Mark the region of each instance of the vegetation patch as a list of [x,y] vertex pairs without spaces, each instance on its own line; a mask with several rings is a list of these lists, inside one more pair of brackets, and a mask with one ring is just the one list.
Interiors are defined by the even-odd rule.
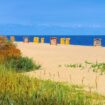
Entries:
[[28,71],[38,69],[41,67],[40,65],[33,62],[33,60],[27,57],[22,57],[21,55],[21,51],[18,49],[17,49],[16,45],[12,42],[8,41],[5,37],[0,37],[0,65],[2,65],[8,68],[14,69],[15,70],[19,72],[24,71]]
[[4,68],[0,67],[0,105],[104,105],[105,103],[105,97],[94,93],[90,93],[83,90],[84,89],[78,86],[70,85],[69,85],[62,83],[47,81],[38,80],[38,79],[29,78],[24,75],[18,74],[20,73],[7,72],[9,70],[4,70]]
[[14,44],[6,39],[5,37],[0,37],[0,63],[5,63],[6,60],[12,58],[17,58],[21,56],[21,54],[20,50],[16,48],[15,44]]
[[82,64],[83,63],[79,64],[65,64],[64,66],[67,68],[80,68],[82,70],[86,68],[87,68],[95,72],[102,73],[100,74],[105,74],[105,63],[104,62],[102,63],[97,63],[99,62],[94,63],[86,61]]
[[17,71],[17,72],[28,71],[26,72],[33,70],[39,69],[41,66],[38,64],[34,63],[34,62],[31,58],[25,57],[20,57],[17,59],[12,58],[10,59],[5,62],[5,66],[8,68],[11,68]]

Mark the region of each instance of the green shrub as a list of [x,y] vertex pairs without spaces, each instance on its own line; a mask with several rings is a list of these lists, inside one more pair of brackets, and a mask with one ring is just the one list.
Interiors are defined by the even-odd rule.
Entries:
[[12,42],[8,41],[6,37],[0,37],[0,63],[1,65],[5,65],[5,67],[19,71],[29,71],[34,69],[38,69],[42,66],[33,63],[33,60],[27,57],[22,57],[21,54],[20,50],[16,48],[16,44],[15,46]]
[[42,66],[39,65],[34,63],[33,60],[27,57],[20,57],[16,59],[13,59],[15,58],[9,59],[8,60],[5,65],[6,65],[6,67],[15,69],[15,70],[19,72],[22,71],[29,71],[33,70],[38,69]]

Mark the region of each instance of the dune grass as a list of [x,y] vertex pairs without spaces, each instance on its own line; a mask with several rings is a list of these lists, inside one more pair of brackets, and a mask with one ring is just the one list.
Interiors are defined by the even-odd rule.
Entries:
[[94,71],[92,72],[97,72],[101,74],[105,74],[105,63],[104,62],[100,63],[96,61],[95,63],[90,62],[86,61],[84,63],[76,64],[68,64],[64,65],[65,67],[70,68],[80,68],[82,70],[86,68],[89,68],[87,69]]
[[0,105],[104,105],[105,103],[105,97],[94,93],[91,93],[84,91],[82,87],[77,86],[73,85],[69,85],[65,83],[60,83],[48,81],[44,81],[36,79],[30,78],[26,76],[19,73],[13,72],[13,70],[7,70],[4,66],[0,66]]

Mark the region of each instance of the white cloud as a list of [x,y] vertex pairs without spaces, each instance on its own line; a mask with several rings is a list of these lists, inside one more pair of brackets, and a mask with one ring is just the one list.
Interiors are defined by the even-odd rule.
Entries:
[[69,23],[71,24],[67,23],[42,23],[37,25],[39,26],[52,27],[56,27],[69,28],[105,28],[105,26],[98,24],[73,24]]

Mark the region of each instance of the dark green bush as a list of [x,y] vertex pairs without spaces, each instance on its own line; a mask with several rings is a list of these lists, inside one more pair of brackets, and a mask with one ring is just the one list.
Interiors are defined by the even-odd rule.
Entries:
[[33,60],[27,57],[18,57],[20,58],[15,59],[17,58],[13,59],[15,58],[9,59],[8,59],[5,65],[9,68],[9,67],[13,69],[15,69],[15,70],[20,72],[21,71],[29,71],[33,70],[38,69],[42,66],[39,65],[34,63]]

